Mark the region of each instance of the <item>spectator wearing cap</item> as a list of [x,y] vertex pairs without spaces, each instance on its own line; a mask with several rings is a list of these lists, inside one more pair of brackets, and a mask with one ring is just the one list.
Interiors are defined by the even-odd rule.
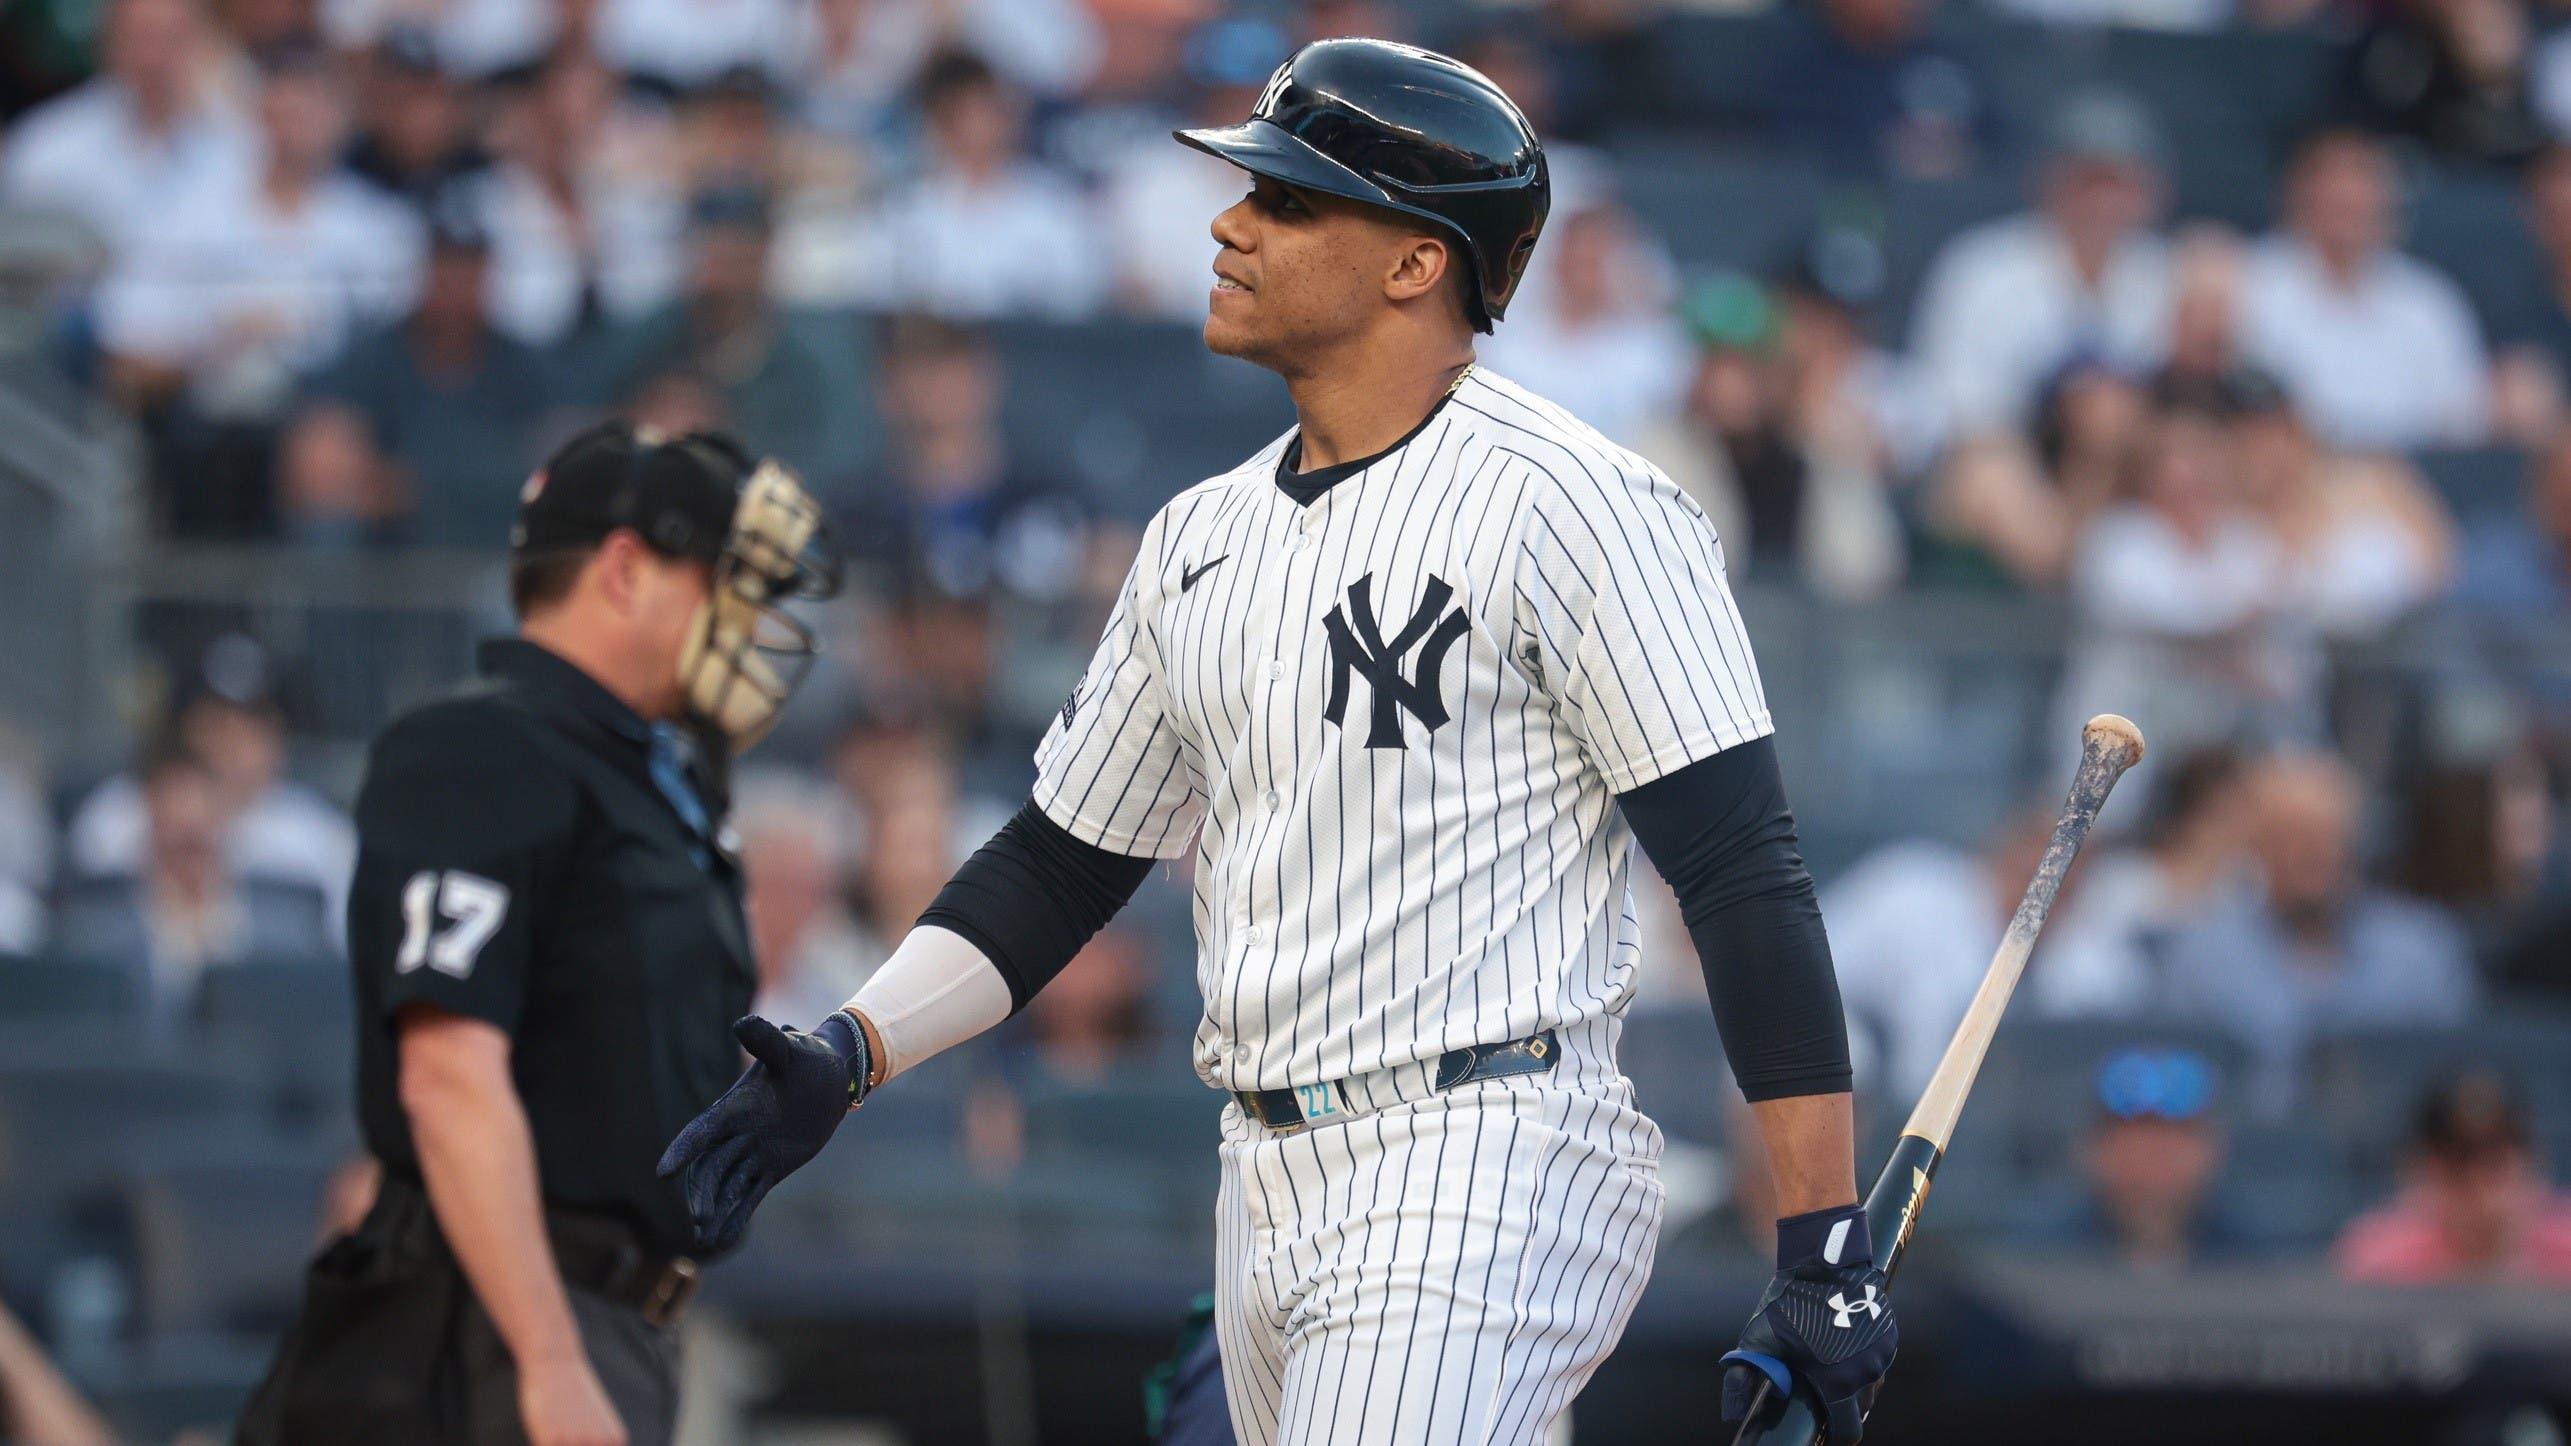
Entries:
[[1025,143],[1025,98],[978,55],[950,49],[928,61],[917,87],[927,141],[920,172],[887,192],[871,226],[861,300],[883,309],[915,309],[962,320],[1023,315],[1070,319],[1095,313],[1104,303],[1112,274],[1089,209],[1073,182],[1031,156]]
[[366,61],[368,82],[359,93],[357,134],[346,159],[352,172],[424,209],[488,165],[490,158],[473,133],[465,90],[443,61],[434,30],[406,23],[387,30]]
[[944,46],[961,46],[986,59],[1000,76],[1030,94],[1050,99],[1072,98],[1092,78],[1105,51],[1099,20],[1089,5],[1073,0],[794,0],[788,26],[790,41],[780,70],[801,121],[827,134],[853,140],[869,139],[884,129],[929,60]]
[[104,13],[101,73],[78,87],[17,116],[0,145],[0,199],[12,207],[69,214],[83,221],[114,252],[142,235],[145,222],[157,224],[170,197],[194,191],[214,178],[255,168],[259,140],[251,124],[214,83],[215,46],[200,0],[116,0]]
[[2322,443],[2282,387],[2265,373],[2245,369],[2228,380],[2223,400],[2233,438],[2243,499],[2278,545],[2285,574],[2283,603],[2326,637],[2336,641],[2370,641],[2447,590],[2455,574],[2457,546],[2454,524],[2415,467],[2398,457],[2341,453]]
[[2571,1284],[2571,1200],[2549,1185],[2538,1161],[2527,1105],[2515,1086],[2497,1073],[2475,1068],[2440,1082],[2422,1099],[2413,1123],[2402,1188],[2396,1198],[2349,1223],[2333,1253],[2338,1273],[2351,1280],[2402,1285],[2469,1283],[2560,1287]]
[[1988,81],[1969,58],[1937,41],[1928,31],[1936,0],[1823,0],[1772,61],[1767,106],[1770,137],[1776,144],[1817,151],[1825,167],[1846,175],[1939,179],[1969,172],[1997,142],[1997,107]]
[[206,763],[176,747],[163,746],[140,769],[138,786],[145,813],[145,852],[136,872],[93,879],[66,890],[52,925],[52,948],[63,957],[104,967],[143,969],[146,1023],[156,1035],[173,1031],[193,1006],[203,974],[210,969],[256,962],[320,963],[334,953],[322,892],[307,885],[237,875],[227,860],[226,836],[231,817],[223,783]]
[[2344,763],[2325,755],[2287,756],[2263,764],[2250,783],[2252,852],[2259,866],[2256,887],[2218,901],[2172,941],[2168,975],[2172,1010],[2236,1034],[2257,1064],[2252,1100],[2263,1112],[2279,1113],[2293,1105],[2305,1050],[2316,1039],[2352,1030],[2457,1026],[2470,1016],[2480,997],[2464,933],[2457,920],[2431,905],[2374,886],[2364,878],[2357,851],[2362,788]]
[[[354,831],[346,815],[314,789],[286,775],[287,730],[268,661],[255,642],[231,633],[207,646],[161,726],[158,753],[182,755],[204,770],[217,789],[226,866],[233,875],[308,886],[326,896],[331,932],[336,936],[355,850]],[[66,870],[72,879],[132,876],[144,870],[151,846],[149,810],[143,776],[127,771],[96,786],[74,811],[64,836]]]
[[2277,375],[2323,440],[2348,450],[2401,450],[2479,442],[2490,421],[2490,384],[2480,331],[2461,289],[2447,276],[2395,249],[2395,179],[2390,158],[2378,140],[2354,130],[2321,130],[2303,143],[2288,173],[2283,198],[2284,225],[2253,249],[2240,298],[2244,358]]
[[641,319],[671,300],[684,269],[685,195],[666,178],[665,140],[620,102],[620,79],[590,54],[572,48],[558,52],[501,95],[492,133],[498,160],[483,190],[484,224],[492,239],[493,317],[501,329],[531,346],[548,347]]
[[338,166],[345,136],[346,94],[336,63],[325,51],[297,44],[264,56],[258,112],[265,157],[257,169],[208,171],[186,189],[155,199],[155,222],[112,271],[98,299],[98,329],[118,390],[145,411],[152,428],[154,470],[172,530],[200,534],[263,528],[268,520],[266,477],[274,429],[291,405],[300,379],[335,355],[352,331],[406,307],[417,288],[422,249],[419,223],[398,202]]
[[1554,214],[1529,269],[1546,276],[1545,305],[1530,311],[1512,306],[1508,324],[1477,344],[1476,351],[1494,369],[1552,399],[1620,443],[1632,445],[1653,423],[1675,411],[1687,385],[1687,340],[1653,286],[1650,266],[1633,263],[1640,245],[1632,219],[1620,205],[1600,201],[1581,211]]
[[2136,1271],[2170,1271],[2255,1253],[2256,1241],[2218,1189],[2229,1145],[2217,1114],[2221,1079],[2216,1064],[2197,1050],[2144,1044],[2117,1050],[2101,1062],[2091,1082],[2092,1112],[2078,1154],[2081,1194],[2053,1221],[2031,1222],[2012,1243],[2097,1256]]
[[1648,429],[1636,445],[1706,510],[1736,575],[1790,581],[1826,596],[1852,600],[1877,595],[1898,580],[1903,558],[1900,527],[1889,503],[1873,433],[1862,413],[1854,416],[1828,402],[1800,411],[1795,362],[1822,344],[1804,339],[1799,358],[1786,306],[1745,276],[1704,282],[1682,307],[1699,349],[1679,412]]
[[711,383],[744,440],[756,450],[778,457],[807,476],[837,476],[863,441],[854,430],[847,400],[859,385],[854,349],[829,345],[837,333],[806,327],[775,304],[768,290],[774,226],[767,196],[750,186],[724,185],[701,190],[689,204],[688,271],[682,296],[645,319],[603,339],[601,349],[620,397],[644,382],[675,370]]
[[905,317],[887,325],[879,351],[878,406],[889,428],[883,463],[828,497],[852,557],[875,572],[887,591],[901,596],[922,592],[960,601],[1006,597],[1050,607],[1067,601],[1086,575],[1090,511],[1078,494],[1040,462],[1016,455],[998,424],[1003,379],[998,358],[984,337],[965,327],[925,317]]
[[2564,427],[2528,458],[2524,511],[2520,516],[2479,519],[2467,533],[2458,600],[2477,614],[2514,627],[2543,628],[2571,615],[2571,426]]
[[465,198],[454,195],[432,213],[432,242],[419,302],[401,322],[363,334],[310,387],[306,404],[280,450],[279,501],[291,535],[317,545],[397,538],[437,546],[470,546],[504,530],[525,477],[540,455],[559,402],[555,371],[543,357],[495,328],[488,306],[489,242]]
[[[1205,319],[1214,247],[1202,218],[1222,212],[1243,190],[1239,169],[1193,147],[1168,145],[1165,130],[1156,126],[1133,139],[1100,168],[1105,178],[1100,202],[1102,222],[1114,255],[1116,303],[1127,312],[1196,326]],[[1262,20],[1228,17],[1198,25],[1181,48],[1181,74],[1189,99],[1178,123],[1191,126],[1230,125],[1249,112],[1262,85],[1288,52],[1288,40],[1279,28]]]
[[2035,208],[1963,233],[1942,248],[1924,279],[1913,325],[1913,352],[1945,396],[1959,434],[2023,426],[2045,380],[2073,355],[2090,354],[2134,374],[2158,361],[2166,346],[2172,282],[2170,251],[2155,229],[2166,200],[2163,143],[2147,111],[2121,94],[2096,92],[2075,96],[2055,114]]
[[686,98],[679,110],[675,174],[692,189],[747,186],[768,196],[776,217],[769,285],[780,300],[797,305],[830,304],[849,298],[862,259],[860,194],[866,167],[858,149],[844,141],[812,132],[792,122],[774,80],[756,67],[734,67]]

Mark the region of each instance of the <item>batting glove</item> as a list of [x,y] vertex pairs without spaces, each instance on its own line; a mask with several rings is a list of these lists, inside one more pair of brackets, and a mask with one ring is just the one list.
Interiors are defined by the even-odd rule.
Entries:
[[1862,1406],[1867,1393],[1887,1372],[1896,1352],[1899,1333],[1862,1207],[1851,1205],[1780,1219],[1777,1234],[1779,1268],[1736,1349],[1723,1356],[1723,1417],[1728,1421],[1743,1419],[1762,1379],[1774,1384],[1775,1409],[1800,1388],[1818,1403],[1832,1446],[1846,1446],[1862,1438]]
[[866,1092],[871,1065],[864,1034],[850,1014],[840,1010],[809,1032],[783,1029],[755,1015],[736,1021],[733,1034],[754,1061],[726,1093],[683,1128],[658,1161],[659,1177],[678,1176],[701,1250],[710,1255],[736,1245],[754,1211],[771,1188],[817,1155]]

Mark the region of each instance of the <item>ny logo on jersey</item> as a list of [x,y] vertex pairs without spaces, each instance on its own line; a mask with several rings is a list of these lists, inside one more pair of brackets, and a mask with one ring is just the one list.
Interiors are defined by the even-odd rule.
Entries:
[[[1334,726],[1342,725],[1353,673],[1363,675],[1373,692],[1367,749],[1406,748],[1398,713],[1406,710],[1432,732],[1450,719],[1437,688],[1438,676],[1446,653],[1470,629],[1469,619],[1460,605],[1446,611],[1454,589],[1430,574],[1420,602],[1387,645],[1371,597],[1371,572],[1350,584],[1342,603],[1334,605],[1323,619],[1332,658],[1332,681],[1323,717]],[[1401,659],[1417,646],[1417,663],[1405,677]]]

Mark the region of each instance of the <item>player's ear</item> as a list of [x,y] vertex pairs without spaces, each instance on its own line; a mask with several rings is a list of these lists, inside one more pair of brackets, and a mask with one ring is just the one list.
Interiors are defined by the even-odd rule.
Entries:
[[1414,233],[1403,238],[1403,243],[1393,256],[1385,284],[1388,297],[1397,302],[1406,302],[1437,291],[1445,282],[1453,262],[1449,245],[1443,238],[1423,233]]
[[637,605],[647,581],[643,574],[649,550],[634,531],[621,528],[610,533],[600,545],[590,566],[594,585],[598,588],[600,596],[619,612],[631,612]]

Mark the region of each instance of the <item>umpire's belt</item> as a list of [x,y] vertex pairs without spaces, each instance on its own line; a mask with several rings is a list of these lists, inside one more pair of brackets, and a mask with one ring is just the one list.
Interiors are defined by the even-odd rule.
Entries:
[[1448,1051],[1431,1064],[1423,1061],[1318,1084],[1256,1091],[1235,1091],[1234,1096],[1245,1116],[1273,1131],[1289,1132],[1374,1111],[1481,1081],[1547,1072],[1560,1056],[1556,1032],[1549,1029],[1535,1035],[1501,1043],[1470,1046]]

